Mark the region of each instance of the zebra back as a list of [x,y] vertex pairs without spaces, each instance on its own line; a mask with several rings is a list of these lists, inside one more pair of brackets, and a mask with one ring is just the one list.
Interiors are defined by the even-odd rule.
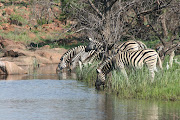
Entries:
[[92,57],[95,53],[97,51],[94,50],[92,50],[88,52],[83,51],[78,54],[73,58],[72,59],[70,63],[71,67],[71,70],[75,68],[78,64],[78,62],[80,62],[84,64],[87,62],[85,61],[88,61],[91,57],[92,59]]
[[118,49],[126,51],[134,51],[147,48],[145,44],[140,41],[129,40],[129,41],[124,42],[119,45],[117,45],[116,44],[115,49]]
[[114,59],[112,58],[116,55],[111,55],[113,56],[109,56],[103,61],[98,65],[97,69],[96,69],[98,73],[102,73],[106,75],[107,74],[112,70],[115,68]]
[[79,53],[83,51],[85,51],[86,46],[81,45],[76,47],[75,47],[69,50],[65,53],[63,55],[60,59],[60,63],[58,65],[57,70],[61,70],[68,67],[71,59]]
[[158,54],[155,50],[151,49],[141,49],[143,50],[130,51],[132,52],[123,51],[119,50],[116,56],[116,64],[122,63],[127,66],[132,66],[136,68],[142,68],[143,64],[146,63],[149,69],[154,69],[155,71],[156,67],[157,59],[159,62],[159,66],[162,70],[162,64]]

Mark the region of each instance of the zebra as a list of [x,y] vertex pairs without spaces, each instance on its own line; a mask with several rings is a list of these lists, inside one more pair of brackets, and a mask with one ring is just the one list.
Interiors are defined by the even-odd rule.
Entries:
[[96,55],[96,51],[94,50],[92,50],[88,52],[83,51],[79,53],[73,58],[72,59],[70,65],[70,69],[73,70],[78,64],[79,62],[80,70],[82,70],[82,65],[88,64],[89,63],[90,65],[96,56],[94,55]]
[[168,48],[164,46],[159,44],[159,45],[156,46],[156,50],[159,55],[160,56],[162,61],[164,61],[165,56],[168,55],[169,55],[169,61],[170,67],[172,67],[174,58],[175,56],[175,51],[180,47],[180,43],[175,44],[169,45],[171,47]]
[[97,77],[95,85],[97,89],[98,87],[99,89],[100,85],[104,85],[106,77],[106,75],[113,69],[117,69],[118,67],[126,78],[128,84],[128,77],[125,68],[125,66],[132,66],[133,68],[140,69],[142,68],[144,64],[146,64],[149,70],[149,72],[151,76],[151,83],[152,81],[153,83],[155,74],[154,71],[158,72],[157,71],[156,65],[157,61],[158,61],[160,69],[163,69],[162,66],[161,60],[158,54],[155,50],[151,49],[143,49],[134,51],[131,52],[119,50],[116,54],[109,57],[97,67],[96,72],[97,70]]
[[88,64],[93,64],[91,63],[95,61],[93,60],[101,60],[102,57],[104,52],[103,49],[99,49],[98,51],[94,50],[89,51],[87,52],[83,51],[76,55],[71,61],[70,66],[71,70],[73,70],[78,64],[79,63],[80,68],[82,71],[82,65],[85,66]]
[[77,55],[77,54],[83,52],[81,51],[85,51],[86,47],[86,46],[81,45],[76,47],[75,47],[69,50],[65,53],[63,55],[60,59],[60,61],[56,69],[56,71],[60,71],[64,69],[69,67],[71,65],[69,65],[71,61],[71,59]]
[[95,50],[97,51],[98,50],[101,48],[103,48],[105,52],[106,47],[105,49],[106,46],[107,45],[107,50],[110,52],[108,52],[109,54],[116,53],[117,53],[118,50],[121,49],[119,50],[129,51],[133,51],[142,49],[146,49],[147,47],[143,42],[139,41],[129,40],[119,44],[107,44],[106,45],[102,43],[91,39],[92,38],[89,38],[90,42],[88,46],[87,44],[86,51]]
[[115,44],[111,51],[111,53],[115,53],[116,54],[119,50],[128,51],[134,51],[143,49],[147,49],[147,47],[144,43],[140,41],[139,41],[130,40],[126,41],[120,44]]
[[90,43],[88,44],[85,50],[87,52],[92,50],[96,50],[96,51],[103,46],[103,43],[99,42],[95,40],[92,40],[92,38],[89,38]]

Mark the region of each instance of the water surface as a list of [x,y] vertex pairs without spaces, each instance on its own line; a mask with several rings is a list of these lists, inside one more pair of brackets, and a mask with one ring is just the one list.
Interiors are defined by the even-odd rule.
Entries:
[[113,95],[105,93],[102,91],[98,91],[93,87],[89,87],[84,83],[70,78],[73,78],[71,74],[57,74],[51,71],[50,73],[43,73],[42,71],[38,71],[32,74],[20,76],[20,75],[9,76],[0,80],[0,120],[135,120],[176,120],[180,119],[180,102],[155,101],[135,100],[127,100],[118,98]]

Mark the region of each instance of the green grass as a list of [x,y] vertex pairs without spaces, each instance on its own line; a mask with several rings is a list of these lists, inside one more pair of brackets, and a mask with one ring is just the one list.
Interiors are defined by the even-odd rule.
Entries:
[[[173,67],[168,70],[166,70],[166,63],[163,67],[164,69],[157,72],[153,83],[151,83],[148,70],[147,67],[143,67],[145,68],[139,70],[127,69],[126,70],[128,74],[129,80],[128,85],[126,81],[126,80],[122,74],[119,70],[115,70],[110,73],[109,74],[107,79],[106,82],[105,90],[109,92],[111,92],[118,95],[119,97],[124,98],[146,99],[165,100],[175,101],[179,101],[180,99],[180,65],[173,63]],[[93,86],[96,79],[96,67],[89,69],[91,67],[85,67],[82,72],[77,71],[78,79],[80,79],[84,81],[94,83],[92,84]],[[166,58],[164,63],[168,60],[168,58]]]
[[93,64],[84,66],[82,72],[79,68],[79,67],[76,69],[77,79],[81,81],[85,82],[90,86],[95,86],[96,77],[97,73],[96,74],[96,69],[98,65],[98,62],[94,62]]
[[174,68],[172,68],[168,70],[160,71],[157,73],[156,74],[155,79],[153,83],[150,82],[150,80],[147,68],[141,69],[143,70],[139,70],[133,71],[135,70],[130,70],[128,71],[129,79],[129,84],[127,84],[120,71],[113,71],[112,74],[112,81],[109,85],[112,90],[117,93],[122,97],[129,98],[149,99],[172,100],[173,101],[177,100],[180,100],[180,87],[179,89],[180,83],[180,78],[179,71],[180,73],[180,68],[179,66],[179,70],[172,67]]

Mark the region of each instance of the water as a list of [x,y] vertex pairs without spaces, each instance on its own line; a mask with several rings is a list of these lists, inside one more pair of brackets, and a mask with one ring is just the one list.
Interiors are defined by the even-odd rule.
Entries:
[[50,73],[43,74],[43,72],[38,71],[36,74],[24,75],[20,77],[14,76],[9,76],[3,79],[9,79],[7,80],[0,80],[0,120],[135,120],[176,120],[180,119],[180,102],[153,101],[137,100],[126,100],[118,98],[113,95],[105,93],[102,91],[96,91],[94,87],[90,88],[85,83],[75,80],[68,78],[68,76],[64,76],[69,80],[63,80],[63,75],[59,74],[56,74],[51,71]]

